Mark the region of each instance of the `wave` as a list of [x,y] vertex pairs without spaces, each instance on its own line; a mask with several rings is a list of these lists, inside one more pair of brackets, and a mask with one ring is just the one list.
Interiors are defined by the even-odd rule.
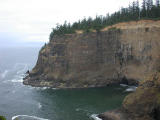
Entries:
[[41,103],[38,103],[38,108],[41,109],[42,107]]
[[47,89],[53,90],[57,90],[59,88],[46,87],[37,87],[29,86],[25,86],[29,89],[42,90],[49,90]]
[[21,83],[23,82],[23,79],[13,79],[10,81],[16,83],[14,82],[18,83],[16,82]]
[[17,79],[14,79],[1,81],[4,83],[22,83],[23,81],[23,79],[21,78]]
[[135,86],[130,86],[125,84],[121,84],[119,85],[126,88],[125,91],[126,92],[132,92],[136,91],[137,87]]
[[36,116],[22,115],[15,115],[17,116],[13,116],[12,119],[13,120],[19,119],[20,118],[28,120],[34,120],[32,119],[37,120],[48,120],[50,119],[41,118]]
[[93,114],[89,117],[95,120],[103,120],[98,117],[98,114]]
[[136,91],[137,87],[135,86],[131,86],[124,91],[128,92],[132,92]]
[[128,87],[128,85],[124,84],[120,84],[120,86],[124,87]]
[[81,110],[80,108],[76,108],[75,111],[77,111],[77,112]]
[[37,90],[49,90],[47,89],[57,90],[58,88],[46,87],[31,87]]
[[91,112],[88,110],[83,109],[79,108],[76,108],[75,111],[80,112],[78,111],[87,112]]
[[31,87],[37,90],[43,90],[50,89],[50,87]]

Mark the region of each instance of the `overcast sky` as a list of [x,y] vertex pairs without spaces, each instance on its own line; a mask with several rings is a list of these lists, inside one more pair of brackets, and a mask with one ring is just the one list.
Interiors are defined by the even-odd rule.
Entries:
[[72,22],[76,21],[85,17],[90,17],[88,16],[94,17],[97,15],[106,15],[107,12],[112,13],[115,11],[119,10],[122,6],[124,7],[128,6],[129,2],[131,2],[134,0],[0,0],[0,44],[4,46],[7,44],[10,45],[20,45],[25,43],[28,44],[37,44],[41,42],[47,42],[52,28],[57,24],[55,23],[62,23],[66,20],[72,23]]

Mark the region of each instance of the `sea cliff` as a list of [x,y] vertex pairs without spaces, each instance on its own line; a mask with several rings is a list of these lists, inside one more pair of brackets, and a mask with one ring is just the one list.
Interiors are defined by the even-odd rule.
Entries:
[[[140,82],[139,86],[135,92],[128,95],[124,100],[121,108],[103,113],[99,115],[98,116],[103,120],[160,120],[160,82],[160,72],[158,71],[147,76],[144,80]],[[159,67],[160,69],[160,66]]]
[[43,46],[39,53],[38,60],[36,66],[29,73],[24,79],[23,83],[26,85],[39,86],[45,86],[59,88],[74,88],[97,87],[106,86],[110,84],[117,84],[121,83],[132,84],[137,84],[144,79],[147,75],[156,71],[157,67],[156,63],[158,59],[160,48],[160,21],[143,20],[137,21],[124,23],[120,23],[106,28],[98,32],[93,31],[88,33],[78,32],[75,34],[68,34],[60,36],[54,36],[49,42]]

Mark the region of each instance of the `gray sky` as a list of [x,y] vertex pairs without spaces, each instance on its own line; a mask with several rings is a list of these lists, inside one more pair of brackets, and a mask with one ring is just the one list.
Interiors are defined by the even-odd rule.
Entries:
[[55,23],[62,23],[66,20],[72,23],[72,22],[76,21],[85,17],[90,17],[88,16],[94,17],[97,15],[106,15],[107,12],[112,13],[115,11],[119,10],[121,6],[125,7],[128,6],[129,2],[131,2],[134,0],[0,0],[0,40],[1,46],[7,44],[14,45],[26,43],[33,43],[35,44],[41,42],[47,42],[52,28],[57,24]]

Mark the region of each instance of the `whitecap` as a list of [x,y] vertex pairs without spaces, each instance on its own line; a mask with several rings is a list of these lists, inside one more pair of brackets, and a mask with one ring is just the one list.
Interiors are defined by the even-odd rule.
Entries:
[[128,87],[128,85],[126,84],[120,84],[120,86],[124,87]]
[[41,103],[38,103],[38,108],[41,109],[42,107]]
[[43,90],[50,89],[50,87],[33,87],[34,89],[39,90]]
[[75,111],[78,112],[90,113],[90,111],[85,109],[80,108],[76,108]]
[[57,90],[59,88],[52,88],[52,90]]
[[135,86],[131,86],[124,91],[128,92],[132,92],[136,91],[137,87]]
[[81,110],[80,108],[76,108],[75,111],[77,111],[77,112]]
[[15,115],[17,116],[13,116],[12,119],[12,120],[16,120],[16,118],[23,118],[25,120],[30,120],[28,119],[32,120],[34,119],[35,120],[48,120],[50,119],[46,119],[34,116],[24,115]]
[[93,114],[89,117],[95,120],[103,120],[98,117],[98,114]]
[[18,83],[16,82],[21,83],[23,82],[23,79],[12,79],[11,82],[15,82]]
[[31,87],[38,90],[47,90],[48,89],[57,90],[58,88],[46,87]]
[[41,90],[45,90],[50,88],[49,87],[41,87]]

